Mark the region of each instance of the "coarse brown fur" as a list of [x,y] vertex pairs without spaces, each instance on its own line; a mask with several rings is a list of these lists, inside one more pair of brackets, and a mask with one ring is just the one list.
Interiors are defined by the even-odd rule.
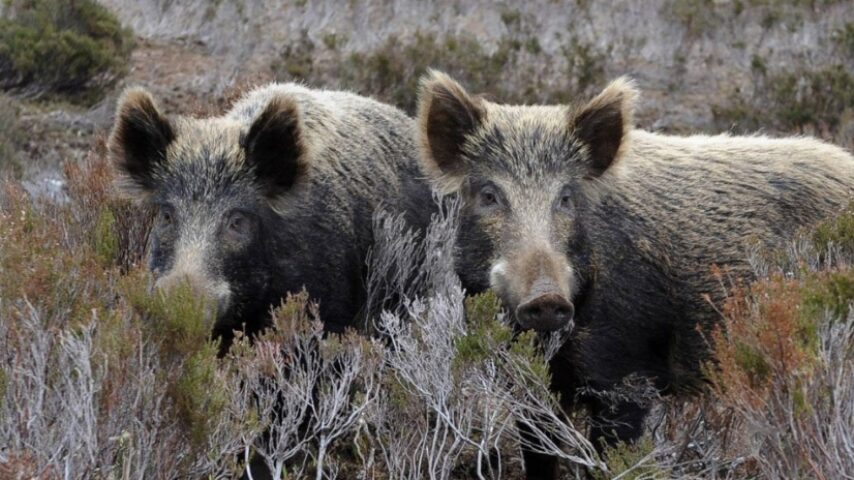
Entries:
[[[595,425],[591,434],[596,443],[636,438],[645,409],[632,401],[612,403],[588,392],[609,391],[633,376],[649,379],[661,392],[690,389],[700,377],[700,365],[708,356],[708,346],[701,332],[717,322],[724,289],[712,268],[717,264],[733,279],[750,279],[748,255],[752,247],[780,248],[799,230],[847,206],[854,186],[854,158],[844,150],[811,138],[732,137],[727,135],[676,137],[636,130],[631,123],[637,91],[630,80],[616,80],[593,100],[581,106],[510,106],[493,103],[469,94],[449,77],[434,72],[423,80],[418,125],[423,164],[440,190],[463,197],[456,269],[470,293],[493,287],[516,322],[525,327],[551,329],[574,314],[574,328],[552,363],[553,386],[562,393],[567,407],[580,403],[591,407]],[[530,478],[552,478],[554,463],[527,453]],[[531,297],[539,299],[533,317],[529,306]],[[550,317],[537,323],[536,315]],[[539,308],[545,302],[552,310]]]
[[[213,335],[221,339],[221,354],[228,349],[234,330],[243,330],[250,336],[269,325],[270,311],[288,294],[305,289],[316,302],[325,331],[340,332],[347,328],[363,329],[366,318],[366,259],[374,244],[373,219],[379,209],[404,215],[410,228],[425,231],[434,204],[417,159],[413,120],[397,109],[347,92],[313,90],[294,84],[272,84],[247,93],[226,115],[210,118],[168,117],[160,112],[151,96],[142,89],[131,89],[121,98],[109,147],[124,193],[159,210],[150,241],[149,264],[157,279],[157,287],[167,290],[187,281],[196,295],[207,300]],[[253,478],[271,478],[256,457],[250,468]]]
[[288,292],[296,292],[305,287],[319,304],[322,319],[329,330],[340,331],[363,321],[365,261],[373,242],[372,217],[379,208],[403,213],[413,228],[425,229],[430,213],[430,192],[418,164],[413,120],[393,107],[347,92],[315,90],[294,84],[271,84],[247,93],[226,115],[208,118],[168,117],[159,110],[151,96],[140,88],[129,89],[120,100],[109,149],[120,176],[119,184],[127,195],[160,208],[152,238],[150,262],[160,287],[168,288],[187,279],[196,291],[213,299],[219,315],[214,328],[225,335],[237,327],[255,331],[266,324],[269,310]]

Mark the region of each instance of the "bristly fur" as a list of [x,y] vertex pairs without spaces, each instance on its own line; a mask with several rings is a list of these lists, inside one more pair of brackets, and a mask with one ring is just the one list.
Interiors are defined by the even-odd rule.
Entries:
[[252,168],[262,188],[272,204],[282,208],[282,202],[276,202],[282,197],[291,194],[292,187],[300,185],[309,168],[310,151],[304,137],[305,128],[300,114],[298,104],[290,97],[281,95],[271,98],[265,108],[242,137],[240,143],[243,148],[247,164]]
[[[619,135],[613,140],[613,151],[605,152],[609,156],[598,175],[587,175],[583,192],[592,200],[598,198],[601,190],[616,170],[608,167],[616,166],[630,146],[635,104],[639,95],[634,82],[627,77],[622,77],[609,84],[597,97],[580,107],[560,106],[511,106],[492,103],[479,96],[469,94],[461,85],[442,72],[432,70],[421,79],[418,114],[419,142],[423,168],[431,178],[435,188],[445,195],[459,190],[466,178],[467,169],[462,165],[476,163],[483,148],[492,148],[497,139],[506,147],[514,142],[525,143],[528,129],[535,128],[549,141],[563,142],[572,150],[579,150],[589,157],[597,155],[598,151],[592,151],[593,143],[600,144],[600,127],[585,131],[584,126],[604,126],[619,130]],[[525,158],[516,158],[522,164],[516,170],[528,168]]]
[[[574,307],[574,328],[551,362],[552,385],[560,392],[566,409],[582,403],[593,413],[591,436],[595,446],[634,439],[640,434],[646,406],[627,398],[615,403],[605,395],[633,376],[649,380],[660,392],[691,391],[701,382],[701,365],[709,359],[706,333],[720,321],[719,307],[726,293],[712,267],[719,265],[731,280],[750,280],[749,253],[757,247],[779,249],[800,230],[848,206],[854,186],[854,157],[840,148],[809,138],[731,137],[727,135],[678,137],[656,134],[633,128],[632,120],[637,91],[630,81],[620,78],[582,107],[504,105],[483,101],[478,104],[484,111],[476,128],[465,129],[455,157],[435,161],[428,132],[444,129],[423,123],[448,119],[424,115],[441,86],[455,94],[435,97],[467,104],[469,97],[462,88],[444,75],[432,73],[422,90],[420,123],[422,161],[442,190],[456,192],[462,199],[455,267],[468,294],[493,288],[512,317],[522,302],[547,290],[548,299],[568,300]],[[528,478],[553,478],[556,473],[554,460],[524,451]],[[526,314],[527,326],[550,328],[550,318],[539,323]]]
[[120,175],[118,183],[120,191],[132,198],[143,199],[151,187],[139,173],[146,168],[144,164],[151,162],[159,164],[166,162],[166,148],[175,139],[175,134],[169,121],[160,112],[154,100],[149,93],[140,87],[130,87],[121,95],[116,112],[117,122],[108,140],[108,149]]
[[459,84],[443,73],[431,69],[420,81],[419,107],[417,116],[419,120],[420,136],[419,144],[426,172],[433,178],[434,182],[443,193],[449,193],[458,189],[464,175],[462,169],[457,166],[455,159],[464,152],[466,137],[474,133],[485,119],[484,101],[480,98],[470,96]]
[[151,236],[150,266],[160,285],[172,285],[176,274],[194,281],[198,291],[217,299],[220,308],[214,331],[227,341],[234,329],[245,328],[250,334],[266,326],[271,306],[276,306],[285,295],[306,288],[312,299],[319,301],[321,320],[330,332],[360,326],[365,299],[365,261],[372,244],[372,217],[379,208],[402,214],[414,229],[425,230],[432,210],[431,192],[418,163],[413,120],[393,107],[347,92],[314,90],[295,84],[269,84],[247,93],[225,115],[208,118],[173,117],[167,120],[157,109],[151,96],[137,88],[123,94],[109,146],[114,165],[130,187],[126,192],[161,210]]

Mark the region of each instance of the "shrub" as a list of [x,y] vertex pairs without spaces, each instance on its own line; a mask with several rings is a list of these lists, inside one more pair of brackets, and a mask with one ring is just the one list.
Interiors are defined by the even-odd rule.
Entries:
[[[574,95],[591,93],[590,88],[599,88],[604,80],[605,53],[593,46],[572,38],[561,50],[561,56],[544,60],[537,58],[545,55],[534,35],[525,28],[521,17],[511,15],[506,18],[513,30],[500,40],[494,50],[487,49],[479,39],[468,34],[450,35],[439,39],[435,34],[418,31],[408,38],[392,37],[370,52],[343,53],[337,48],[338,42],[331,42],[325,37],[319,45],[304,34],[299,42],[285,48],[272,67],[279,80],[299,80],[315,85],[349,89],[395,105],[411,113],[415,111],[419,78],[431,68],[445,71],[474,91],[487,91],[510,103],[543,103],[566,102]],[[535,70],[534,63],[547,68],[564,70],[551,75],[563,79],[561,84],[546,84],[540,78],[548,77]],[[494,78],[502,78],[500,85],[494,82]]]
[[850,258],[854,257],[854,205],[851,205],[843,214],[835,218],[827,219],[821,222],[816,226],[812,235],[812,241],[822,258],[831,260],[827,257],[837,253],[841,255],[845,258]]
[[840,127],[854,112],[854,78],[843,65],[834,65],[820,70],[766,73],[765,67],[754,77],[753,95],[748,96],[737,91],[729,104],[712,106],[712,112],[716,122],[723,127],[735,126],[740,130],[755,130],[759,128],[769,128],[785,132],[814,133],[826,138],[832,138],[840,132]]
[[650,437],[644,437],[633,444],[622,443],[605,449],[604,455],[610,468],[608,476],[600,474],[596,476],[601,479],[618,477],[629,480],[654,479],[661,479],[670,478],[667,472],[653,461],[655,454],[655,445]]
[[0,20],[0,88],[37,96],[50,93],[63,95],[74,100],[84,101],[91,100],[98,89],[111,84],[124,73],[133,43],[131,34],[102,6],[93,0],[64,1],[60,0],[12,0],[7,7],[12,15]]
[[845,25],[834,30],[832,38],[843,50],[849,57],[854,55],[854,22],[847,22]]
[[[195,299],[187,286],[165,293],[151,289],[152,279],[139,262],[144,251],[146,212],[112,194],[112,171],[99,147],[86,162],[66,166],[70,201],[63,205],[34,203],[15,184],[8,184],[0,205],[0,270],[0,354],[3,360],[0,372],[0,473],[24,471],[37,477],[72,471],[70,478],[143,476],[147,478],[201,477],[232,478],[245,469],[244,461],[255,457],[279,478],[355,476],[383,470],[405,478],[420,478],[425,470],[445,479],[465,471],[497,478],[512,470],[520,439],[515,426],[520,420],[536,427],[541,439],[557,438],[574,448],[567,452],[548,442],[541,447],[576,465],[603,468],[581,433],[565,421],[547,387],[548,373],[533,335],[514,336],[502,322],[496,299],[490,293],[467,301],[472,330],[466,325],[462,293],[450,262],[454,226],[452,208],[437,217],[423,246],[401,232],[397,220],[377,218],[378,249],[372,261],[375,268],[398,272],[412,281],[394,282],[370,291],[391,291],[401,299],[401,309],[378,314],[381,342],[355,333],[325,336],[306,293],[291,296],[273,313],[273,327],[254,340],[238,335],[230,351],[218,359],[219,346],[211,341],[205,306]],[[466,343],[477,348],[466,354]]]
[[8,96],[0,94],[0,178],[7,174],[11,174],[14,178],[20,175],[21,166],[17,158],[17,146],[20,142],[19,135],[21,135],[18,125],[18,117],[19,113],[17,104]]
[[[854,467],[854,461],[844,450],[851,444],[854,419],[854,322],[848,308],[854,299],[854,271],[851,266],[851,252],[839,249],[834,260],[830,262],[827,255],[830,240],[846,246],[851,240],[848,226],[852,221],[852,214],[848,212],[838,218],[824,222],[815,232],[806,234],[808,239],[819,243],[810,248],[790,252],[784,268],[763,267],[769,274],[747,289],[735,289],[724,310],[725,318],[722,327],[713,335],[716,364],[709,369],[712,388],[718,402],[733,412],[736,442],[740,442],[750,461],[748,474],[769,478],[835,478]],[[800,265],[800,270],[792,271],[789,265]]]
[[702,0],[670,0],[662,6],[662,13],[671,17],[680,24],[684,26],[686,33],[689,37],[698,37],[710,30],[718,26],[722,19],[719,14],[715,11],[716,4]]

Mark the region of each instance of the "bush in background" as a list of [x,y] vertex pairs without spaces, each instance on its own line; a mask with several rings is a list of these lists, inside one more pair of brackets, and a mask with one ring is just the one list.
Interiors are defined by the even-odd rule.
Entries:
[[[542,51],[536,36],[519,11],[508,11],[501,17],[510,32],[499,41],[494,50],[484,46],[481,40],[470,34],[449,35],[441,37],[429,32],[416,31],[410,38],[391,37],[371,51],[347,53],[341,50],[347,38],[329,34],[317,43],[304,34],[300,41],[285,47],[280,56],[271,66],[277,80],[306,82],[315,86],[347,89],[395,105],[411,114],[415,111],[419,81],[429,68],[443,70],[475,92],[486,92],[506,103],[529,104],[568,103],[577,95],[588,95],[603,87],[606,81],[604,67],[607,54],[593,45],[582,43],[575,37],[568,39],[562,47],[560,67]],[[553,83],[544,78],[558,78]]]
[[11,90],[30,96],[43,96],[47,94],[59,94],[76,101],[87,101],[100,94],[99,90],[110,85],[125,72],[133,42],[130,31],[122,27],[113,15],[94,0],[10,0],[7,18],[0,18],[0,89]]
[[0,94],[0,172],[10,172],[14,176],[20,173],[21,166],[18,162],[16,148],[16,144],[20,143],[21,139],[19,138],[22,134],[19,129],[18,122],[19,111],[18,106],[13,99],[3,94]]
[[832,65],[822,69],[768,72],[761,57],[753,57],[753,93],[735,92],[731,100],[725,105],[712,105],[712,112],[716,124],[724,129],[734,127],[737,132],[751,132],[764,129],[813,135],[826,139],[833,139],[844,147],[854,148],[854,132],[850,131],[851,120],[854,116],[854,77],[843,64]]

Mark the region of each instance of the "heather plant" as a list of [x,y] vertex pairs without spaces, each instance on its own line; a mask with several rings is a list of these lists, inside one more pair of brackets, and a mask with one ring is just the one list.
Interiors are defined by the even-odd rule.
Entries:
[[586,438],[588,421],[583,411],[565,411],[549,389],[549,362],[567,332],[539,336],[516,331],[507,324],[499,302],[491,292],[467,298],[453,270],[458,203],[446,200],[422,238],[407,230],[400,218],[380,212],[373,223],[376,247],[367,261],[370,320],[363,331],[326,335],[306,292],[295,292],[272,312],[272,327],[253,339],[239,333],[226,353],[211,335],[206,307],[185,285],[165,293],[156,290],[143,262],[151,213],[113,194],[111,169],[97,149],[86,162],[66,166],[70,202],[62,206],[35,201],[10,182],[0,196],[0,420],[0,478],[232,478],[246,473],[248,464],[263,465],[277,478],[521,478],[520,447],[559,457],[566,478],[843,478],[852,468],[850,451],[854,426],[854,323],[849,312],[854,290],[851,267],[852,213],[824,222],[780,252],[758,252],[752,260],[758,280],[750,285],[730,285],[732,296],[722,311],[722,327],[709,336],[715,360],[707,366],[708,385],[697,396],[660,399],[643,379],[627,379],[625,388],[588,394],[639,396],[655,406],[642,441],[597,452]]
[[750,472],[769,478],[842,478],[852,469],[852,427],[854,421],[854,323],[850,311],[854,293],[850,254],[846,248],[851,242],[849,226],[853,218],[850,211],[819,225],[809,236],[811,247],[791,250],[785,266],[798,265],[798,269],[783,269],[766,266],[767,276],[748,288],[736,288],[724,310],[725,318],[721,329],[713,334],[717,362],[710,370],[711,385],[717,401],[733,411],[751,464]]

